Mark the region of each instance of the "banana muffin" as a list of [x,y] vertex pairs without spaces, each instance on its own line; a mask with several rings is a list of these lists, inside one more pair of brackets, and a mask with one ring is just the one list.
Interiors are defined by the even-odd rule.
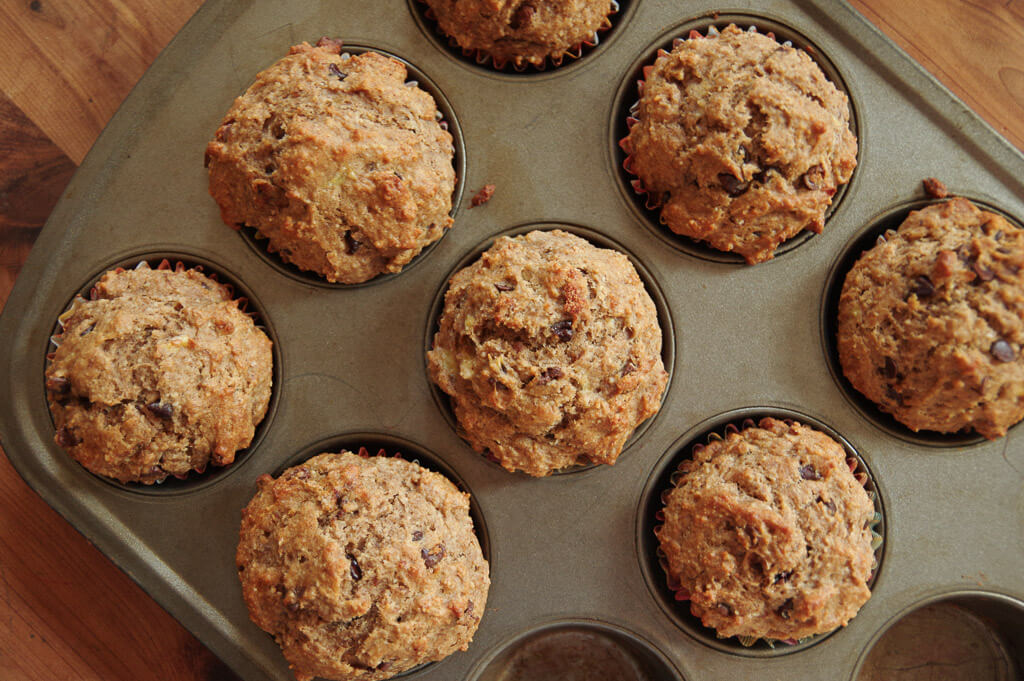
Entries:
[[895,232],[888,232],[848,271],[839,300],[837,345],[843,373],[855,389],[913,431],[925,430],[947,433],[972,430],[991,440],[1002,436],[1024,416],[1024,272],[1024,231],[999,215],[983,210],[964,198],[953,198],[910,213]]
[[191,471],[203,471],[207,465],[224,466],[233,462],[237,451],[249,445],[268,408],[272,379],[271,342],[233,298],[229,288],[192,269],[162,267],[153,270],[144,262],[138,269],[107,271],[92,290],[90,299],[77,298],[60,319],[62,329],[55,339],[59,344],[45,372],[48,401],[57,431],[56,442],[89,471],[121,481],[151,484],[172,475],[183,477]]
[[406,80],[408,71],[400,61],[372,52],[351,56],[341,53],[341,42],[323,39],[314,48],[305,43],[292,47],[287,56],[257,75],[255,82],[234,102],[206,150],[210,193],[219,205],[223,222],[232,227],[250,226],[267,239],[269,249],[298,268],[317,273],[331,282],[360,283],[383,273],[396,273],[451,226],[452,197],[455,184],[452,136],[440,125],[437,105],[429,94]]
[[484,613],[489,586],[488,569],[469,514],[469,495],[459,491],[446,477],[399,458],[382,456],[368,457],[363,449],[359,455],[348,452],[321,454],[287,470],[280,477],[260,476],[254,496],[243,512],[236,562],[244,598],[253,622],[274,636],[298,681],[320,677],[342,681],[374,681],[388,678],[421,664],[441,659],[468,646]]
[[867,584],[874,564],[870,524],[874,516],[873,503],[848,466],[845,449],[830,437],[802,424],[765,418],[757,425],[727,432],[724,438],[695,449],[692,459],[683,462],[675,487],[668,494],[658,537],[670,580],[690,602],[691,612],[724,637],[734,636],[789,641],[824,633],[847,624],[871,595]]
[[850,113],[847,96],[830,83],[815,62],[804,51],[780,44],[769,36],[731,26],[680,41],[670,53],[661,52],[652,67],[647,67],[633,126],[622,144],[629,155],[627,167],[640,178],[644,190],[661,209],[661,219],[673,232],[704,242],[718,250],[737,253],[752,265],[772,258],[777,246],[805,229],[821,233],[825,214],[838,187],[849,180],[856,165],[857,141],[850,129]]
[[578,464],[614,463],[634,428],[657,412],[668,377],[661,358],[662,334],[655,306],[632,264],[624,254],[597,246],[563,231],[534,231],[518,237],[500,237],[477,261],[452,276],[432,349],[427,353],[430,378],[450,397],[461,433],[477,451],[486,452],[506,469],[541,476]]
[[584,42],[593,39],[598,29],[607,24],[613,5],[612,0],[475,0],[423,0],[431,9],[442,31],[451,37],[464,49],[487,55],[499,65],[507,61],[519,66],[529,63],[538,67],[548,59],[557,60]]

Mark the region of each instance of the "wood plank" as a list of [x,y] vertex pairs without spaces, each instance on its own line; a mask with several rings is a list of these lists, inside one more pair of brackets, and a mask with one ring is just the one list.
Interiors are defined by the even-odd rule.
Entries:
[[852,4],[1020,150],[1024,150],[1024,52],[1024,0],[917,0],[911,3],[892,0],[851,0]]
[[39,230],[45,222],[75,170],[75,164],[9,100],[0,95],[0,160],[0,226],[0,309],[2,309]]
[[0,674],[5,680],[78,679],[85,681],[165,681],[171,678],[184,681],[236,680],[232,672],[154,601],[57,514],[20,479],[0,450],[0,647]]
[[76,165],[81,163],[99,133],[152,61],[201,4],[202,0],[26,0],[0,4],[0,88]]

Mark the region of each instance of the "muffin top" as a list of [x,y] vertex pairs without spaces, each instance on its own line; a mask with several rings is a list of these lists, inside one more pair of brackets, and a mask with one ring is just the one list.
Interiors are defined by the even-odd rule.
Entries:
[[875,511],[871,499],[850,470],[843,447],[826,435],[804,425],[767,418],[695,450],[692,459],[683,462],[675,488],[669,492],[664,510],[665,522],[657,533],[670,577],[689,598],[692,613],[721,635],[784,640],[799,639],[844,627],[871,595],[867,585],[874,561],[870,524]]
[[540,476],[577,464],[614,462],[634,428],[657,411],[668,378],[661,358],[662,334],[654,304],[628,258],[617,251],[599,248],[564,231],[554,230],[500,238],[479,259],[452,277],[428,362],[430,376],[451,399],[461,433],[477,451],[487,452],[505,468]]
[[438,660],[468,646],[484,612],[489,586],[488,568],[469,517],[469,497],[443,476],[396,457],[358,455],[348,452],[320,455],[287,470],[276,480],[265,474],[257,480],[257,492],[244,510],[236,559],[243,595],[253,622],[274,636],[299,681],[314,678],[368,681],[384,679],[423,663]]
[[583,42],[592,38],[612,11],[612,0],[483,0],[424,0],[433,12],[442,31],[452,37],[464,49],[484,53],[498,62],[510,61],[518,66],[527,63],[540,66],[549,58],[557,60]]
[[864,253],[847,274],[840,298],[838,313],[838,352],[844,375],[858,391],[913,431],[924,429],[946,433],[972,429],[989,439],[998,438],[1024,417],[1024,272],[1024,231],[997,214],[985,211],[963,198],[954,198],[911,213],[895,232],[888,232],[872,249]]
[[60,320],[59,345],[45,373],[48,401],[57,429],[56,442],[91,472],[125,482],[155,483],[171,475],[182,477],[194,470],[203,471],[209,462],[220,467],[232,463],[237,450],[248,446],[269,405],[272,379],[271,341],[239,308],[228,288],[192,269],[152,269],[144,263],[138,269],[108,271],[95,286],[89,300],[78,298]]
[[739,253],[750,265],[772,259],[776,246],[805,229],[822,232],[825,212],[839,186],[849,181],[856,163],[857,142],[849,126],[850,116],[847,97],[834,86],[805,52],[779,43],[770,37],[730,25],[723,31],[680,41],[671,53],[662,52],[646,73],[635,122],[623,143],[630,156],[629,166],[661,209],[661,218],[673,232],[704,242],[717,250]]
[[290,54],[257,75],[255,82],[234,102],[206,150],[210,193],[219,205],[226,225],[252,227],[268,239],[268,248],[301,269],[315,272],[331,282],[358,283],[384,273],[398,272],[449,227],[455,181],[452,137],[440,124],[436,103],[428,93],[406,82],[407,69],[400,61],[372,52],[351,56],[340,54],[341,43],[324,39],[315,48],[304,43],[291,48]]

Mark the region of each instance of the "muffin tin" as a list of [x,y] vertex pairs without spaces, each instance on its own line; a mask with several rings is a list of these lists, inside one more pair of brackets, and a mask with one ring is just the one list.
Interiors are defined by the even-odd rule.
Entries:
[[[30,485],[245,679],[292,679],[278,646],[248,619],[233,562],[241,511],[255,490],[255,480],[323,447],[364,438],[368,446],[416,450],[474,494],[476,518],[490,557],[492,585],[486,613],[470,649],[406,674],[408,679],[499,681],[522,655],[556,655],[568,645],[611,647],[630,660],[636,679],[706,681],[723,678],[856,679],[879,639],[927,630],[920,606],[964,614],[951,636],[981,635],[993,678],[1024,679],[1024,425],[994,443],[962,436],[916,435],[880,418],[845,387],[832,351],[832,288],[869,231],[898,218],[923,197],[921,179],[937,175],[953,191],[1020,219],[1024,214],[1024,158],[847,5],[837,2],[736,2],[726,11],[704,2],[624,2],[597,47],[555,69],[502,72],[455,55],[423,20],[415,0],[287,2],[209,0],[154,64],[98,140],[44,228],[0,319],[0,379],[8,399],[0,406],[0,431],[7,456]],[[405,272],[358,287],[326,286],[282,270],[222,223],[208,191],[202,153],[225,111],[260,70],[285,54],[290,45],[325,35],[399,56],[417,69],[443,97],[464,165],[453,230]],[[673,374],[660,413],[641,429],[617,463],[537,480],[501,470],[460,440],[426,376],[424,348],[448,274],[497,235],[533,224],[568,228],[620,247],[638,262],[659,298]],[[735,419],[765,413],[788,414],[833,429],[869,470],[884,513],[885,540],[871,598],[848,626],[810,645],[742,648],[683,624],[689,613],[660,596],[650,561],[647,510],[666,470],[696,436]],[[859,167],[821,235],[799,237],[773,260],[750,268],[667,234],[639,203],[621,166],[624,111],[635,99],[636,72],[664,44],[698,26],[732,21],[774,31],[828,61],[850,96],[859,136]],[[112,485],[79,468],[55,445],[42,374],[54,321],[75,296],[110,266],[161,257],[201,263],[246,293],[275,342],[275,405],[254,445],[229,469],[151,488]],[[469,198],[487,182],[498,186],[491,202],[470,209]]]

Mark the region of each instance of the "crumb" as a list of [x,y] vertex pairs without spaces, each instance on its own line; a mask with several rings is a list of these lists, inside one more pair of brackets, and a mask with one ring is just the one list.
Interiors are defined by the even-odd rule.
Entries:
[[926,194],[931,198],[940,199],[948,197],[949,193],[947,188],[942,182],[935,178],[925,178],[922,183]]
[[474,195],[471,201],[471,207],[477,207],[489,201],[492,197],[496,188],[495,184],[486,184]]

